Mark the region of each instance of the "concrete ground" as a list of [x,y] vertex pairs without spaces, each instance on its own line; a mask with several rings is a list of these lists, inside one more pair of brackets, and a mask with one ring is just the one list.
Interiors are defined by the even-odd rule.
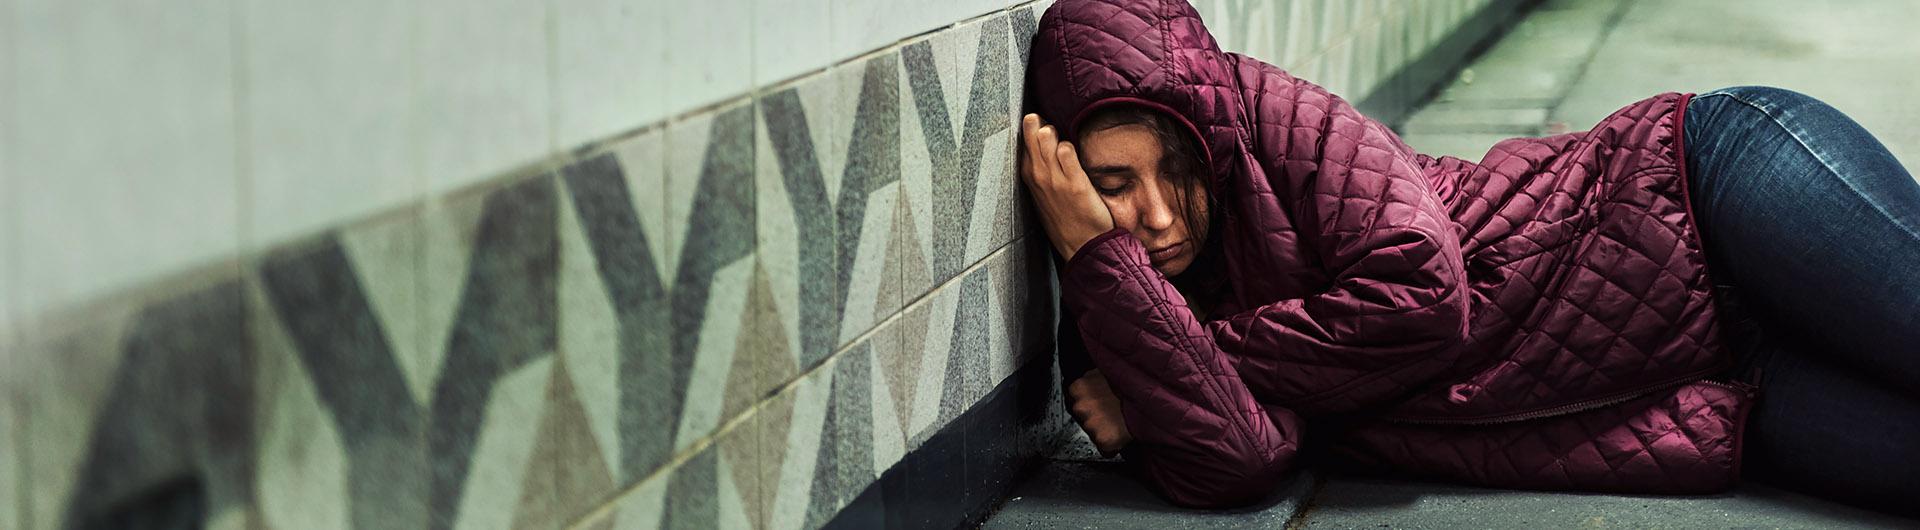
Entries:
[[[1905,1],[1709,0],[1548,0],[1468,66],[1433,102],[1401,124],[1406,142],[1421,151],[1476,160],[1498,139],[1586,129],[1622,105],[1663,91],[1704,92],[1727,86],[1761,84],[1793,89],[1821,99],[1854,117],[1911,168],[1920,163],[1920,35],[1920,5]],[[985,528],[1655,528],[1920,528],[1920,521],[1896,518],[1760,485],[1746,485],[1728,494],[1703,498],[1539,493],[1301,473],[1266,502],[1249,508],[1220,512],[1184,510],[1167,505],[1134,479],[1121,475],[1120,464],[1096,458],[1081,440],[1071,444],[1016,491]]]

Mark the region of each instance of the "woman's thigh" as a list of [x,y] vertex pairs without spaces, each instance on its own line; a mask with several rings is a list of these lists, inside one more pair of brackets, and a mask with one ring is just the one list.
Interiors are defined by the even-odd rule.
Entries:
[[1685,145],[1693,207],[1716,282],[1736,285],[1753,316],[1772,330],[1806,337],[1823,360],[1858,370],[1901,388],[1920,388],[1920,185],[1876,139],[1838,110],[1805,95],[1769,87],[1734,87],[1695,96],[1686,109]]
[[1920,496],[1920,439],[1920,400],[1852,370],[1825,361],[1820,350],[1799,342],[1778,340],[1763,335],[1757,345],[1766,360],[1764,390],[1750,415],[1744,438],[1742,462],[1747,478],[1780,487],[1893,513],[1920,515],[1920,505],[1911,502]]

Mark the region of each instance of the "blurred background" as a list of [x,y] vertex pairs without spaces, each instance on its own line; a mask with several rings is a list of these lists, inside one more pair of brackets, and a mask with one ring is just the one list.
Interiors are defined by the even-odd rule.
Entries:
[[[949,527],[981,523],[1039,467],[1077,461],[1051,361],[1054,287],[1044,238],[1031,231],[1011,164],[1029,39],[1051,0],[544,0],[540,1],[0,0],[0,390],[0,529],[73,527],[676,528]],[[1764,83],[1809,93],[1852,115],[1909,164],[1920,159],[1920,104],[1912,101],[1920,8],[1905,1],[1404,0],[1193,0],[1222,47],[1275,63],[1350,100],[1424,152],[1475,159],[1500,138],[1582,130],[1621,105],[1661,92]],[[1025,491],[999,525],[1053,524],[1089,516],[1083,505]],[[1118,524],[1177,524],[1143,491],[1115,491]],[[1281,499],[1266,512],[1284,522],[1298,505]]]

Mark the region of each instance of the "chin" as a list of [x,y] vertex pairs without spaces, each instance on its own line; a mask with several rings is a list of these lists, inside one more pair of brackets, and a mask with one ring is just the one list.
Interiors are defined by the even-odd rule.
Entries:
[[1163,264],[1154,267],[1161,272],[1165,276],[1169,277],[1176,276],[1186,271],[1195,258],[1190,253],[1181,255]]

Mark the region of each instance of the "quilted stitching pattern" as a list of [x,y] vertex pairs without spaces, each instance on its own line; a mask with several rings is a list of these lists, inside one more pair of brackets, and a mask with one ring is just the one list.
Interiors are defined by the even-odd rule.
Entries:
[[[1197,321],[1178,292],[1149,266],[1139,242],[1117,230],[1088,243],[1062,271],[1063,302],[1076,314],[1091,357],[1120,393],[1138,448],[1132,454],[1176,503],[1206,503],[1287,467],[1300,434],[1298,417],[1385,409],[1393,417],[1432,420],[1488,419],[1638,393],[1694,379],[1724,364],[1700,246],[1687,209],[1677,115],[1686,97],[1666,93],[1625,106],[1587,132],[1501,141],[1479,163],[1418,155],[1389,130],[1323,89],[1255,59],[1221,52],[1189,5],[1180,0],[1061,0],[1042,19],[1029,70],[1038,111],[1073,135],[1071,120],[1102,100],[1136,97],[1166,105],[1195,128],[1208,150],[1213,190],[1225,203],[1220,240],[1233,293],[1210,323]],[[1504,486],[1658,491],[1722,487],[1732,474],[1742,397],[1717,387],[1694,385],[1597,410],[1485,427],[1428,428],[1378,422],[1350,432],[1349,454],[1396,469]]]

